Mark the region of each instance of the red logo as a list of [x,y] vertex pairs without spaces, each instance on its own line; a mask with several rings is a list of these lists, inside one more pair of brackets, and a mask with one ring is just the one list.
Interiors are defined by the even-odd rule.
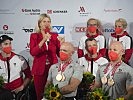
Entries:
[[80,6],[80,8],[79,12],[85,12],[85,8],[82,6]]
[[52,10],[47,10],[47,14],[52,14]]
[[86,27],[75,27],[75,32],[86,32]]
[[3,28],[3,30],[8,30],[8,26],[6,25],[4,25]]

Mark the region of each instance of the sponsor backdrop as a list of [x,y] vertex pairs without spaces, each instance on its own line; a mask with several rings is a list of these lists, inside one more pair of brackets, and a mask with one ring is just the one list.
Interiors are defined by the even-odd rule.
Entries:
[[110,35],[111,32],[113,32],[114,21],[119,18],[124,18],[127,20],[128,24],[128,28],[126,29],[133,38],[133,14],[132,12],[133,8],[132,3],[133,5],[133,0],[59,0],[24,0],[12,0],[14,1],[6,0],[1,0],[0,7],[0,35],[6,34],[11,36],[14,40],[13,43],[13,49],[18,53],[23,50],[28,48],[29,46],[29,38],[31,33],[34,32],[34,29],[37,23],[38,17],[41,13],[45,13],[49,14],[52,20],[53,30],[57,32],[61,36],[65,36],[66,41],[71,41],[77,48],[79,40],[81,36],[85,35],[86,27],[86,23],[88,19],[92,17],[94,18],[98,18],[101,22],[103,26],[103,27],[102,31],[106,38],[107,40]]

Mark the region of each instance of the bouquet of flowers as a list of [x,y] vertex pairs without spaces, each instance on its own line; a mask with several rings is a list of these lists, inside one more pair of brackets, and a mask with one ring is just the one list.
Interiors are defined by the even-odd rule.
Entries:
[[58,87],[58,84],[54,86],[53,84],[49,84],[46,88],[44,93],[44,97],[49,100],[61,100],[62,99],[62,95]]
[[115,100],[124,100],[124,98],[122,97],[119,98]]
[[84,72],[83,74],[83,78],[81,83],[79,87],[85,90],[88,90],[90,86],[94,81],[95,77],[91,72]]
[[94,89],[92,92],[88,92],[86,98],[88,100],[109,100],[109,98],[108,93],[103,91],[102,88],[98,88]]
[[84,72],[83,74],[83,78],[81,83],[80,84],[78,88],[77,97],[83,100],[87,100],[85,99],[86,97],[87,92],[88,92],[92,91],[90,89],[90,85],[94,82],[95,76],[90,72]]
[[0,88],[3,88],[4,82],[4,80],[2,76],[0,76]]
[[94,81],[95,77],[91,72],[85,72],[84,71],[83,76],[82,82],[85,84],[90,84]]

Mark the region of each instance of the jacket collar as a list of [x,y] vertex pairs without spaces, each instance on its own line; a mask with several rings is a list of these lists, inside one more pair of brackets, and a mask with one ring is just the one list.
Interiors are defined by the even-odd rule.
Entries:
[[97,30],[96,34],[95,35],[91,35],[87,33],[86,34],[87,37],[90,38],[95,38],[100,35],[102,34]]
[[[6,58],[4,58],[0,52],[0,60],[5,61],[8,59]],[[7,58],[9,59],[7,60],[9,60],[16,54],[12,52],[11,51],[11,56]]]
[[122,35],[118,35],[115,33],[111,33],[111,36],[117,38],[117,36],[122,37],[128,35],[128,34],[125,30],[124,33]]
[[[99,52],[96,58],[93,58],[93,62],[94,61],[98,60],[101,56],[102,58],[102,56]],[[92,60],[91,56],[90,58],[86,53],[85,58],[87,61],[91,61]]]

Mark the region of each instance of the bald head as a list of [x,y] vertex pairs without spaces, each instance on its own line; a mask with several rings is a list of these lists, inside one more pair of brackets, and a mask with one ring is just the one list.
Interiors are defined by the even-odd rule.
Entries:
[[[116,60],[113,61],[120,61],[122,58],[123,53],[124,55],[124,48],[122,43],[118,41],[112,41],[109,47],[109,52],[108,50],[109,53],[107,54],[110,54],[111,51],[117,54],[118,54],[118,56]],[[109,55],[111,58],[111,56],[115,56],[114,53],[113,55]]]
[[119,41],[113,41],[110,43],[110,47],[113,47],[119,50],[124,50],[123,44]]
[[65,48],[66,49],[70,52],[73,53],[74,51],[74,47],[72,43],[68,42],[64,42],[63,44],[62,42],[60,49],[64,48],[63,49]]

